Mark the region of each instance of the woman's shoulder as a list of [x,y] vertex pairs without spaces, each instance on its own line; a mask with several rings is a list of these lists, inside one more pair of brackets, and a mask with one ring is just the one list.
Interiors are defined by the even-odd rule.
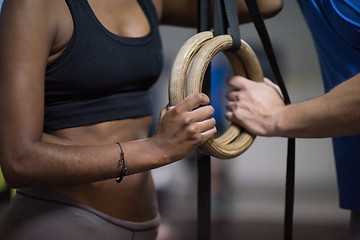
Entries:
[[0,22],[0,46],[2,52],[6,49],[11,49],[10,53],[8,54],[7,59],[14,58],[13,64],[18,64],[26,58],[21,59],[20,56],[28,55],[34,58],[41,58],[44,62],[48,58],[49,52],[53,52],[54,44],[59,37],[59,29],[63,29],[65,10],[69,11],[64,0],[5,0],[1,9]]
[[15,0],[17,1],[9,0],[4,0],[4,2],[1,11],[0,22],[1,34],[13,34],[14,37],[25,35],[29,37],[33,36],[46,34],[49,38],[53,38],[56,34],[57,30],[63,20],[65,11],[68,11],[66,3],[64,0]]
[[31,27],[31,25],[36,23],[41,24],[50,24],[55,22],[60,14],[59,9],[66,4],[64,0],[18,0],[14,1],[10,0],[4,0],[3,5],[1,11],[1,16],[0,21],[5,22],[7,20],[11,20],[11,22],[18,21],[25,22],[28,27]]
[[29,15],[35,17],[36,17],[44,13],[49,13],[55,6],[53,5],[58,5],[62,1],[58,0],[18,0],[14,1],[10,0],[3,0],[2,12],[9,13],[16,13],[21,14],[26,16]]

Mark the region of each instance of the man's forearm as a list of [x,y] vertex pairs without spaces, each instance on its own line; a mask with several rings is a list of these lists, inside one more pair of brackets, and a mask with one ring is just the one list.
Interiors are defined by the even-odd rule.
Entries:
[[360,74],[359,74],[334,88],[332,91],[320,97],[310,100],[284,107],[278,116],[275,134],[280,136],[289,137],[314,138],[327,137],[335,137],[340,136],[360,134]]

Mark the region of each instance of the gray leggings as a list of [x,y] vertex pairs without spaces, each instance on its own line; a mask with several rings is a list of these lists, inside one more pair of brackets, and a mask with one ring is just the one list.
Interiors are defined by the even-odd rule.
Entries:
[[360,212],[356,211],[351,211],[351,216],[348,233],[347,240],[360,240]]
[[68,240],[155,240],[156,238],[160,221],[159,216],[152,220],[144,222],[132,222],[126,221],[112,217],[84,205],[80,204],[51,191],[40,188],[27,188],[18,190],[6,212],[0,228],[0,239],[5,240]]

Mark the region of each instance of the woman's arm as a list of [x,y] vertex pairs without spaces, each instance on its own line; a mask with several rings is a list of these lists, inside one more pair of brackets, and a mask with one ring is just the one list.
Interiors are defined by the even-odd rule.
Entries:
[[[53,44],[61,28],[58,24],[60,18],[54,1],[44,0],[31,1],[25,0],[9,1],[4,2],[0,18],[0,163],[6,180],[12,187],[64,185],[85,183],[118,177],[122,168],[117,166],[120,155],[119,147],[115,144],[111,144],[100,146],[68,146],[50,143],[42,141],[43,131],[44,101],[44,77],[49,55]],[[140,141],[122,143],[125,154],[129,174],[151,169],[183,158],[204,141],[213,136],[216,131],[214,126],[215,122],[211,117],[213,110],[211,106],[199,107],[209,104],[209,99],[201,94],[189,96],[177,107],[162,111],[162,118],[159,124],[159,130],[154,137]]]
[[[152,0],[156,3],[162,3],[162,12],[161,23],[164,24],[174,25],[188,27],[197,27],[197,0],[183,0],[179,1],[173,0]],[[271,17],[277,14],[282,8],[283,4],[283,0],[258,0],[258,4],[261,11],[264,17],[267,18]],[[250,18],[248,14],[248,10],[244,0],[236,0],[238,15],[239,19],[239,23],[249,22]]]
[[280,136],[285,137],[308,138],[337,137],[340,136],[360,134],[360,73],[352,78],[339,85],[328,93],[320,97],[310,100],[290,105],[285,106],[274,89],[263,83],[256,83],[241,77],[234,77],[229,80],[229,85],[235,89],[227,95],[229,100],[227,105],[228,111],[226,118],[243,126],[251,132],[258,135],[269,136]]

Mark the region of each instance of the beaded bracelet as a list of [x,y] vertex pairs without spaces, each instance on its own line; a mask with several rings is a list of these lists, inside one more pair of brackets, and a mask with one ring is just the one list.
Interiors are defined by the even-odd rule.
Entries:
[[118,166],[119,166],[123,165],[122,170],[119,177],[114,180],[118,183],[120,183],[127,174],[127,169],[125,163],[125,159],[123,150],[120,143],[118,142],[115,143],[118,145],[119,145],[121,151],[120,156],[120,158],[118,162]]

